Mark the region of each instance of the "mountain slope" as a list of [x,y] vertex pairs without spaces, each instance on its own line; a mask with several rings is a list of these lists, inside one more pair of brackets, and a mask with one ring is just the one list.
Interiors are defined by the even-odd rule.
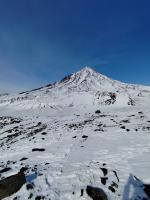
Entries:
[[11,105],[15,106],[20,109],[50,107],[52,108],[68,106],[78,106],[86,104],[87,105],[108,105],[115,104],[123,106],[124,105],[134,105],[138,101],[142,100],[142,96],[149,96],[150,87],[128,84],[124,83],[110,79],[107,77],[98,73],[89,67],[86,67],[81,70],[75,73],[64,78],[60,81],[53,84],[50,84],[46,86],[26,92],[23,92],[17,95],[9,95],[0,97],[0,104],[7,105],[11,106]]
[[[126,84],[112,80],[86,67],[80,71],[65,78],[59,82],[34,90],[15,95],[5,95],[0,97],[0,180],[18,172],[23,167],[27,167],[26,178],[27,183],[15,194],[5,199],[6,200],[18,199],[23,200],[29,199],[34,200],[42,199],[49,200],[92,200],[86,191],[87,186],[103,189],[109,200],[131,200],[143,199],[148,200],[150,197],[144,192],[144,183],[150,184],[150,173],[149,169],[150,161],[150,91],[149,87]],[[135,176],[144,181],[143,182],[135,178]]]

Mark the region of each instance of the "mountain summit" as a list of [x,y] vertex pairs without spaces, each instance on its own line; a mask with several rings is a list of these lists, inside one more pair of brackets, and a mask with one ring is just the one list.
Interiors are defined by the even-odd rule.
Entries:
[[126,92],[129,90],[135,91],[144,90],[150,90],[150,88],[145,86],[141,86],[137,85],[124,83],[110,78],[97,72],[93,69],[90,67],[87,66],[74,73],[63,78],[62,80],[55,83],[51,85],[48,85],[47,89],[51,91],[51,92],[56,90],[60,92],[70,93],[71,92],[93,92],[97,91],[118,92]]
[[[97,72],[93,69],[90,67],[88,67],[86,66],[79,71],[63,78],[61,81],[56,83],[54,87],[56,88],[56,87],[60,89],[61,88],[65,89],[63,90],[74,91],[95,91],[108,89],[114,85],[115,84],[117,84],[117,90],[119,85],[119,82],[111,80],[111,79]],[[111,88],[111,90],[114,90],[116,88]],[[121,82],[120,85],[122,85]]]

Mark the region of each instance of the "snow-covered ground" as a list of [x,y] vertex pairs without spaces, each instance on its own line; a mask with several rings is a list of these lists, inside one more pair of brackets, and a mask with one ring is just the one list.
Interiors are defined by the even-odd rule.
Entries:
[[[86,200],[91,199],[86,192],[87,185],[104,189],[110,200],[132,200],[144,198],[144,194],[138,185],[131,174],[134,175],[146,183],[150,183],[150,104],[150,87],[131,85],[118,82],[101,75],[89,68],[84,69],[53,85],[41,88],[37,90],[15,95],[5,95],[0,97],[0,170],[11,167],[8,171],[0,174],[0,178],[6,177],[19,171],[22,166],[27,166],[28,168],[26,175],[28,181],[33,183],[34,188],[28,191],[25,184],[20,191],[10,197],[6,198],[11,200],[16,197],[19,199],[34,199],[39,198],[55,200]],[[131,183],[132,187],[129,187]]]

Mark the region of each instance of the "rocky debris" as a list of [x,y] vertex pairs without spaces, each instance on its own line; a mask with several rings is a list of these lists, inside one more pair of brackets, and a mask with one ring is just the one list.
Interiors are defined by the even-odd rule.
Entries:
[[94,130],[95,132],[100,131],[104,132],[105,131],[101,128],[96,129]]
[[64,125],[70,129],[75,129],[73,130],[78,129],[84,128],[83,127],[87,124],[93,124],[91,123],[95,120],[93,119],[88,119],[90,120],[85,120],[82,122],[74,123],[70,124],[66,124]]
[[101,121],[97,126],[99,127],[94,130],[96,133],[96,131],[100,131],[104,132],[103,126],[104,127],[106,127],[106,125],[101,123]]
[[0,128],[2,128],[8,125],[20,123],[20,122],[23,120],[19,118],[15,118],[10,116],[3,116],[1,117],[0,118]]
[[113,193],[115,193],[116,190],[111,186],[109,186],[108,189]]
[[110,98],[105,101],[105,105],[107,105],[114,104],[116,100],[117,95],[115,93],[109,92],[108,94]]
[[110,105],[115,103],[116,101],[117,96],[116,93],[104,91],[102,92],[98,91],[95,95],[96,100],[98,100],[98,103],[104,105]]
[[113,187],[118,188],[118,184],[113,181],[112,182],[111,186]]
[[32,184],[28,183],[26,186],[27,191],[28,190],[32,190],[34,188]]
[[123,119],[125,120],[121,120],[120,123],[130,123],[129,119]]
[[83,135],[82,138],[87,139],[89,137],[87,135]]
[[101,183],[104,185],[106,185],[106,181],[108,180],[108,177],[101,177]]
[[5,168],[1,170],[0,169],[0,174],[4,173],[12,169],[9,167],[7,167]]
[[103,163],[101,168],[100,166],[100,163],[98,162],[92,162],[87,166],[91,168],[94,163],[94,167],[96,164],[99,170],[100,169],[102,171],[103,175],[101,176],[100,177],[101,184],[100,185],[102,184],[102,188],[106,191],[110,193],[111,191],[111,193],[115,193],[115,195],[118,195],[119,189],[118,191],[119,185],[119,179],[116,171],[112,171],[112,170],[106,167],[106,163]]
[[9,160],[7,161],[7,165],[11,164],[15,164],[17,162],[13,160],[11,160],[13,161]]
[[[116,196],[119,191],[119,190],[116,189],[120,186],[117,185],[119,185],[114,176],[113,177],[113,181],[109,175],[112,175],[112,171],[110,172],[111,174],[109,174],[109,171],[106,166],[105,168],[104,166],[100,168],[100,166],[97,168],[101,170],[102,170],[101,175],[102,176],[104,175],[104,177],[98,177],[100,176],[97,177],[101,186],[109,193],[112,193],[112,196]],[[84,120],[84,123],[90,124],[91,130],[97,126],[100,128],[102,127],[103,128],[104,127],[103,123],[104,124],[114,124],[113,121],[111,122],[109,117],[111,116],[112,118],[112,114],[106,119],[104,118],[102,119],[98,117],[102,115],[91,115],[94,116],[94,121],[91,120],[91,124],[92,122],[93,126],[89,123],[89,120]],[[115,119],[118,123],[117,127],[121,127],[120,120],[122,120],[122,125],[125,125],[124,128],[126,132],[126,125],[127,127],[129,122],[131,119],[131,123],[132,121],[131,117],[130,120],[129,120],[127,116],[120,115],[119,114],[117,118],[114,117],[114,121]],[[83,134],[82,131],[77,136],[78,132],[71,132],[70,137],[81,139],[81,140],[80,141],[84,141],[87,137],[87,133],[89,136],[89,132],[83,131]],[[35,192],[36,189],[39,189],[37,184],[37,188],[33,188],[35,189],[33,191],[29,189],[27,198],[29,198],[29,197],[35,199],[35,197],[37,194]],[[143,121],[140,125],[140,126],[136,124],[136,127],[143,129],[142,128],[144,124],[146,128],[147,127],[149,126],[146,123],[147,117],[145,117],[145,121]],[[40,141],[40,140],[44,134],[41,134],[44,132],[39,132],[41,133],[36,136],[36,134],[34,138]],[[13,133],[21,128],[21,125],[17,125],[19,126],[15,126],[14,129],[11,133],[13,134]],[[33,123],[28,125],[27,127],[27,131],[33,131],[29,129],[28,128],[33,127]],[[20,161],[22,161],[27,159],[29,158],[19,156]],[[34,123],[34,124],[38,126],[42,126],[44,124],[40,122],[38,123]],[[92,133],[90,137],[89,139],[89,141],[92,136],[92,134],[95,136],[99,135],[98,134],[94,134]],[[44,147],[43,145],[39,145],[35,147]],[[50,134],[47,136],[51,136],[51,132],[46,132]],[[69,123],[71,120],[72,124],[74,121],[69,119]],[[74,140],[75,143],[79,141],[79,140]],[[31,195],[32,193],[31,197],[29,195],[31,191],[32,192]],[[86,192],[84,189],[84,193],[83,196],[84,196]],[[104,128],[104,130],[108,131],[107,130],[107,128]],[[31,146],[33,147],[29,150],[31,151],[32,148],[36,146]],[[24,156],[28,155],[25,152]],[[5,162],[4,167],[7,166]],[[89,114],[85,116],[87,117],[88,116],[89,118]],[[76,118],[75,118],[75,120],[80,120]],[[136,119],[135,117],[133,120],[136,120]],[[64,120],[62,124],[64,125]],[[23,125],[21,130],[23,130]],[[80,195],[80,190],[79,192],[79,197]],[[48,166],[50,168],[51,166],[52,165]],[[22,164],[24,165],[23,161]],[[42,164],[46,165],[45,163]],[[37,193],[40,194],[41,196],[41,193]],[[108,127],[109,126],[105,126],[106,127]],[[133,127],[131,126],[130,126],[131,128]],[[138,119],[139,121],[139,116]],[[9,133],[8,131],[6,132]],[[20,140],[21,136],[19,139]],[[83,138],[83,140],[82,139],[80,138]],[[84,150],[86,147],[83,149]],[[20,198],[19,196],[18,199]],[[107,174],[106,172],[107,170]]]
[[138,114],[143,114],[143,112],[141,111],[139,111]]
[[33,197],[33,193],[30,193],[29,197],[27,198],[30,199]]
[[25,167],[21,168],[20,172],[19,172],[16,174],[3,179],[0,182],[0,199],[3,199],[10,196],[18,191],[26,182],[25,176],[24,173],[27,169],[28,168],[23,168]]
[[106,193],[100,188],[93,187],[91,186],[87,186],[86,191],[88,195],[89,196],[94,200],[108,200]]
[[100,110],[96,110],[95,113],[96,114],[100,114],[102,112]]
[[5,131],[4,133],[3,131],[3,134],[7,132],[7,133],[11,133],[10,134],[6,134],[8,135],[0,139],[0,145],[1,147],[5,145],[6,144],[11,144],[15,143],[20,139],[30,138],[46,129],[47,127],[47,125],[40,122],[39,121],[36,125],[27,127],[21,126],[16,126],[10,129]]
[[42,152],[46,150],[43,148],[34,148],[33,147],[32,152],[38,151]]
[[[5,141],[1,143],[0,144],[1,147],[5,145],[4,144],[11,144],[16,142],[16,138],[20,136],[21,134],[22,136],[22,132],[20,131],[13,133],[9,135],[8,135],[5,137],[1,139],[0,140],[1,141]],[[5,142],[6,143],[4,143],[4,142]]]
[[60,82],[60,83],[64,83],[68,82],[71,78],[72,74],[69,75],[64,77]]
[[131,114],[133,115],[129,115],[128,117],[135,117],[137,115]]
[[104,126],[101,122],[96,126],[100,127]]
[[38,124],[32,127],[28,128],[30,131],[27,135],[26,138],[31,137],[35,135],[36,135],[36,134],[41,132],[47,128],[47,125],[46,124],[42,124],[40,121]]
[[117,173],[118,172],[114,171],[113,172],[116,177],[118,182],[119,182],[119,178]]
[[108,174],[108,170],[105,168],[100,168],[103,172],[104,176],[106,176]]
[[45,165],[49,165],[51,163],[45,163]]
[[135,106],[135,102],[130,96],[129,98],[128,105]]
[[106,185],[106,183],[108,179],[109,178],[105,176],[108,174],[108,169],[107,169],[103,167],[101,168],[100,166],[101,171],[102,170],[104,177],[100,177],[101,181],[102,184],[105,185]]
[[80,197],[82,197],[84,194],[84,189],[81,189],[81,193]]
[[45,196],[37,196],[36,195],[35,200],[44,200],[45,198]]
[[119,127],[122,129],[126,129],[126,127],[124,126]]
[[24,157],[19,160],[22,161],[29,159],[25,157]]
[[43,135],[47,135],[47,133],[45,132],[40,133]]
[[143,129],[145,131],[146,131],[150,132],[150,126],[143,126],[142,130]]
[[100,115],[98,116],[103,118],[104,117],[109,117],[111,115],[102,114]]

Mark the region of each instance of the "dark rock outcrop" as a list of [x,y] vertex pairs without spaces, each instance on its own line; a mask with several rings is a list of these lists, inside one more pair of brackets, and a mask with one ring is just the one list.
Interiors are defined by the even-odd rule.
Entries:
[[144,190],[148,197],[150,198],[150,185],[146,184],[144,184]]
[[24,167],[22,168],[21,168],[20,172],[19,172],[16,174],[3,179],[0,182],[0,200],[4,199],[5,198],[10,196],[18,191],[26,182],[25,176],[24,174],[25,170],[26,170],[28,169]]
[[38,151],[42,152],[46,150],[43,148],[34,148],[33,147],[32,152]]
[[102,112],[100,110],[96,110],[95,113],[96,114],[100,114]]
[[94,200],[108,200],[107,196],[104,191],[100,188],[96,188],[91,186],[87,186],[86,191],[88,195],[89,196]]
[[1,170],[0,169],[0,174],[4,173],[12,169],[9,167],[7,167],[5,168]]

